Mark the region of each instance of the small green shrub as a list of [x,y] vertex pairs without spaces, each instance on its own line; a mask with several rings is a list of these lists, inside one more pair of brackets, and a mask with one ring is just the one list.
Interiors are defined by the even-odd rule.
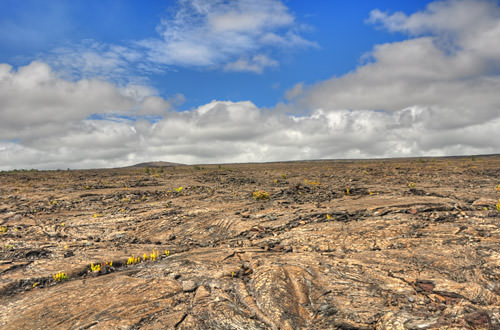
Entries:
[[101,265],[99,264],[95,264],[95,266],[92,262],[90,266],[90,267],[93,273],[94,272],[99,272],[101,269]]
[[159,254],[158,250],[155,251],[154,249],[150,255],[149,254],[149,258],[151,261],[155,261],[159,256]]
[[[140,258],[142,257],[137,257],[133,256],[128,258],[127,263],[127,265],[136,264],[141,262],[142,261],[148,261],[146,260],[156,261],[160,256],[159,251],[157,250],[152,250],[152,254],[151,252],[149,255],[146,253],[144,253],[142,259]],[[166,256],[169,256],[170,252],[168,249],[165,253]]]
[[269,193],[261,190],[260,190],[253,192],[253,198],[256,200],[266,200],[270,198],[270,197]]
[[53,279],[56,281],[63,281],[68,279],[68,276],[64,273],[60,271],[58,273],[53,275]]
[[129,257],[127,261],[127,265],[139,263],[141,261],[140,257],[136,257],[132,256],[133,257]]

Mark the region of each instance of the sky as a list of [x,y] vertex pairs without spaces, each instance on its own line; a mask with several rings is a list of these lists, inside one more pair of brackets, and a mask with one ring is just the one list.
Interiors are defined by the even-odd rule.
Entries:
[[51,169],[115,167],[156,160],[190,164],[325,159],[439,156],[500,153],[500,1],[481,0],[406,1],[192,0],[153,0],[146,2],[135,0],[51,0],[0,0],[0,170],[26,168]]

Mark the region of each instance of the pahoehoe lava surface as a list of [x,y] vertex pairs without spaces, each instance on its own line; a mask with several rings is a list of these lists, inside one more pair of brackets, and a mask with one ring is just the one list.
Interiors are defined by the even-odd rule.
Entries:
[[[500,196],[494,187],[500,183],[500,156],[446,158],[274,163],[60,171],[13,171],[0,173],[0,329],[106,329],[399,329],[500,329],[500,213],[495,206]],[[269,199],[255,200],[252,193],[259,190],[269,193]],[[61,271],[69,278],[57,282],[52,276]],[[130,257],[136,257],[135,262],[127,264]]]

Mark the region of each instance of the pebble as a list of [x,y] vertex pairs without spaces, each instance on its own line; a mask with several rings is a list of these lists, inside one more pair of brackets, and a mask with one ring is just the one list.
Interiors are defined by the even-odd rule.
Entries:
[[197,302],[210,295],[210,293],[202,284],[196,291],[195,297],[194,298],[194,302]]
[[490,206],[495,205],[496,201],[495,199],[480,198],[480,199],[475,200],[472,204],[472,206],[486,206],[486,207]]
[[195,281],[191,280],[185,280],[187,281],[182,281],[181,285],[184,292],[190,292],[194,291],[197,287],[197,285]]

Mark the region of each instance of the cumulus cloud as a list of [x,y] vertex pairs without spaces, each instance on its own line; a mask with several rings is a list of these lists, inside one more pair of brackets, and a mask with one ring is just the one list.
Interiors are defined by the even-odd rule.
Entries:
[[72,82],[61,79],[54,73],[48,65],[40,62],[34,62],[29,65],[14,71],[10,65],[0,64],[0,108],[2,121],[0,133],[0,139],[7,139],[22,138],[29,135],[34,130],[43,131],[47,126],[56,125],[62,125],[74,121],[82,120],[92,114],[128,110],[135,105],[133,98],[125,96],[122,92],[113,85],[107,82],[99,80],[89,80],[83,79],[76,82]]
[[1,169],[18,168],[78,168],[124,166],[139,162],[158,159],[186,163],[245,162],[303,159],[413,156],[423,151],[428,155],[449,155],[464,153],[491,153],[500,148],[500,143],[498,139],[492,141],[491,136],[495,135],[500,124],[499,118],[478,127],[472,126],[447,130],[438,130],[413,124],[413,118],[423,115],[419,108],[410,108],[392,113],[368,111],[332,111],[316,110],[308,115],[296,116],[280,114],[258,108],[250,102],[213,101],[191,111],[179,112],[171,111],[156,123],[144,120],[131,121],[85,120],[74,123],[67,129],[41,134],[28,143],[0,141]]
[[290,89],[285,92],[285,97],[287,101],[291,101],[303,93],[304,84],[302,83],[298,83]]
[[66,80],[53,71],[49,65],[41,62],[33,62],[28,65],[15,70],[8,64],[0,64],[0,113],[1,117],[0,126],[0,140],[8,141],[13,140],[20,140],[25,144],[47,135],[56,135],[70,129],[71,125],[81,122],[94,115],[109,116],[143,116],[164,114],[172,108],[172,103],[178,102],[182,96],[176,96],[172,101],[157,97],[154,89],[146,86],[129,84],[122,87],[118,87],[110,82],[96,79],[81,79],[77,81]]
[[[498,95],[500,88],[500,33],[500,7],[493,1],[451,0],[430,3],[425,10],[408,16],[399,12],[391,14],[373,10],[367,21],[392,31],[410,34],[410,39],[376,46],[371,54],[371,60],[346,75],[333,78],[311,86],[304,87],[303,92],[295,97],[295,106],[299,108],[332,110],[377,110],[401,115],[401,124],[415,129],[420,126],[420,132],[443,138],[434,140],[436,147],[442,144],[442,150],[447,145],[444,132],[454,133],[457,128],[467,132],[475,132],[481,136],[483,128],[498,139],[498,133],[485,129],[500,117],[500,99]],[[427,143],[422,142],[420,152],[429,151]],[[415,137],[418,144],[424,139]],[[406,109],[413,109],[411,117]],[[289,93],[296,94],[293,89]]]

